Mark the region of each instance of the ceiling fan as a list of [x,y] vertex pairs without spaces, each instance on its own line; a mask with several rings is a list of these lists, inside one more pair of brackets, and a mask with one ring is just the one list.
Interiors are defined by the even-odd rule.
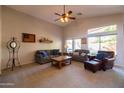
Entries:
[[70,20],[75,20],[77,18],[69,16],[73,13],[72,12],[71,10],[66,13],[65,10],[65,6],[64,4],[63,13],[63,14],[56,13],[54,14],[60,17],[54,21],[59,21],[59,20],[64,23],[64,22],[68,22]]

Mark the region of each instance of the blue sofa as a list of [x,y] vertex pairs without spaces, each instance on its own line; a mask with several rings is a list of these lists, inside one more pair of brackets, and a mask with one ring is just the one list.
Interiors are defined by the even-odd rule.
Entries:
[[35,54],[35,61],[36,63],[43,64],[51,62],[51,58],[59,56],[59,49],[54,49],[50,50],[37,50]]

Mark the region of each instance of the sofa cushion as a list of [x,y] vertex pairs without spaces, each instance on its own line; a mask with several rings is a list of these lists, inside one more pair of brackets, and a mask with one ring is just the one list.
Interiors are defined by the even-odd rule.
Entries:
[[59,49],[54,49],[53,51],[53,55],[58,55],[59,51]]
[[106,53],[99,53],[96,55],[96,59],[103,60],[104,59],[109,55]]
[[82,50],[82,52],[88,54],[89,52],[89,50]]
[[73,52],[73,55],[79,55],[79,52]]
[[58,55],[59,53],[59,49],[52,49],[54,50],[50,50],[50,55]]

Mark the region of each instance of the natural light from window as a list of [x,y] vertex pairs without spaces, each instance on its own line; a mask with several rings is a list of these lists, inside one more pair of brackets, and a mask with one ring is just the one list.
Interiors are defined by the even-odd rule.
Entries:
[[107,32],[116,32],[117,30],[117,25],[109,25],[111,26],[107,26],[96,28],[90,29],[88,30],[88,34],[92,34],[104,32],[104,33]]
[[72,40],[66,40],[67,49],[65,50],[68,52],[72,52],[73,51]]
[[112,26],[107,26],[103,27],[95,28],[88,30],[88,49],[89,49],[91,54],[93,55],[97,55],[95,54],[99,51],[97,50],[110,51],[114,51],[116,55],[116,44],[117,32],[116,34],[117,29],[117,25],[110,25]]
[[74,50],[79,49],[81,49],[81,39],[74,39]]
[[81,39],[72,39],[70,40],[66,40],[66,45],[65,43],[66,47],[66,51],[68,52],[72,52],[77,49],[81,49]]

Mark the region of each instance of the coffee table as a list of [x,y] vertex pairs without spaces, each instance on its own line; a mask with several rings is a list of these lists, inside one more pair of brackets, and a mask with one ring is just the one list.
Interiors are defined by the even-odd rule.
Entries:
[[[57,57],[51,58],[52,61],[52,65],[57,65],[60,70],[61,68],[63,63],[65,65],[67,63],[71,64],[71,61],[72,57],[70,56],[61,56]],[[55,61],[56,64],[54,64]]]

